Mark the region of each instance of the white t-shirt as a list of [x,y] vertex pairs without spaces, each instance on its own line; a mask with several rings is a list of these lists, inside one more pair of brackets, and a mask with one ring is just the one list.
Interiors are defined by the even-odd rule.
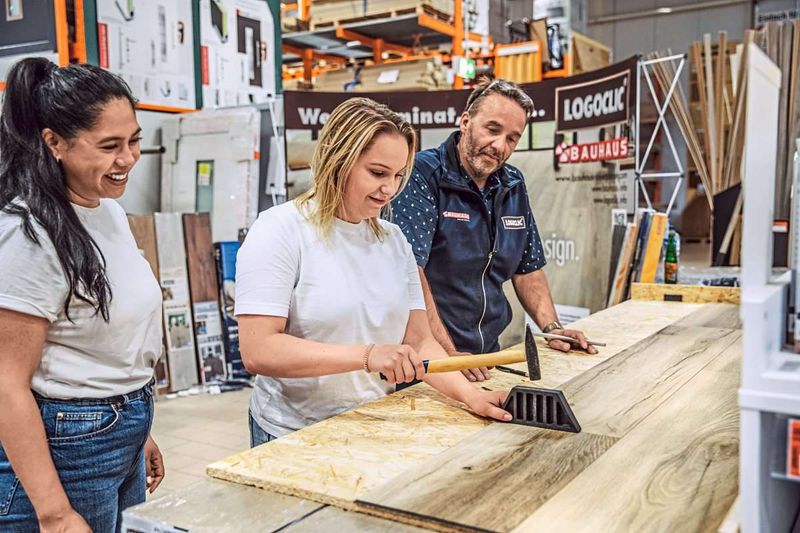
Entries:
[[[390,234],[380,242],[364,221],[356,225],[336,219],[329,241],[323,240],[318,231],[298,210],[295,202],[288,202],[261,213],[248,234],[237,256],[235,315],[269,315],[287,318],[286,333],[303,339],[336,344],[401,344],[404,338],[410,310],[425,309],[419,274],[411,248],[399,227],[386,221],[379,222]],[[281,436],[392,392],[395,387],[360,369],[349,373],[307,378],[280,378],[257,376],[250,406],[254,418],[264,430],[276,436]]]
[[146,385],[153,376],[153,368],[161,354],[162,334],[160,288],[148,264],[137,248],[122,207],[113,200],[102,200],[96,209],[72,205],[81,221],[104,255],[112,293],[109,309],[110,319],[108,323],[88,304],[74,297],[70,303],[70,322],[63,311],[69,289],[66,278],[53,245],[45,230],[32,220],[41,245],[37,245],[24,235],[21,217],[0,212],[0,308],[48,319],[50,323],[40,363],[33,376],[31,389],[46,397],[60,399],[83,398],[101,398],[132,392]]

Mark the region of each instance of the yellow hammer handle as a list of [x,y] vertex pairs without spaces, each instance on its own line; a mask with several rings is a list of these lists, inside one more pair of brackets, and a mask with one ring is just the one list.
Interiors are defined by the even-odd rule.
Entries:
[[439,359],[434,359],[429,361],[427,369],[427,373],[434,373],[447,372],[482,367],[487,367],[525,362],[525,353],[521,350],[505,350],[495,353],[455,356]]

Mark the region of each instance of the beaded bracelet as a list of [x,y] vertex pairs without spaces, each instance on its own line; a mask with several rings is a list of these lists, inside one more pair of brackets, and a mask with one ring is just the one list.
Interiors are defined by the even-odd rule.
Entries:
[[375,346],[375,344],[369,344],[366,348],[363,357],[363,367],[364,371],[368,373],[370,372],[368,364],[369,362],[369,357],[372,350]]

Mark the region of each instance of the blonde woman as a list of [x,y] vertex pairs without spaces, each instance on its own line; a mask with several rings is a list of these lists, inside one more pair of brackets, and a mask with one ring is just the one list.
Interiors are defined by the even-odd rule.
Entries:
[[460,372],[425,375],[421,360],[448,357],[432,335],[426,314],[420,279],[411,248],[397,226],[379,218],[382,211],[406,183],[413,163],[416,135],[410,125],[387,107],[365,98],[352,98],[337,106],[322,129],[312,161],[314,186],[297,200],[264,211],[249,232],[237,258],[236,304],[243,361],[249,370],[258,375],[250,406],[251,443],[253,447],[392,392],[396,384],[421,379],[481,415],[507,421],[511,416],[500,407],[507,393],[478,390]]

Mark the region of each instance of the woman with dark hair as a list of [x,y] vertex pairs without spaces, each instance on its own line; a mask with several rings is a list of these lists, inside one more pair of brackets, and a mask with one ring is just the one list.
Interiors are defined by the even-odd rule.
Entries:
[[0,531],[58,531],[103,532],[120,531],[122,509],[144,501],[147,486],[152,493],[163,477],[162,456],[149,434],[153,412],[151,383],[154,365],[161,353],[161,294],[157,281],[137,248],[122,208],[113,200],[123,195],[130,171],[139,158],[140,131],[134,109],[135,100],[124,80],[100,68],[88,65],[57,66],[47,60],[38,58],[19,61],[9,72],[0,122]]

